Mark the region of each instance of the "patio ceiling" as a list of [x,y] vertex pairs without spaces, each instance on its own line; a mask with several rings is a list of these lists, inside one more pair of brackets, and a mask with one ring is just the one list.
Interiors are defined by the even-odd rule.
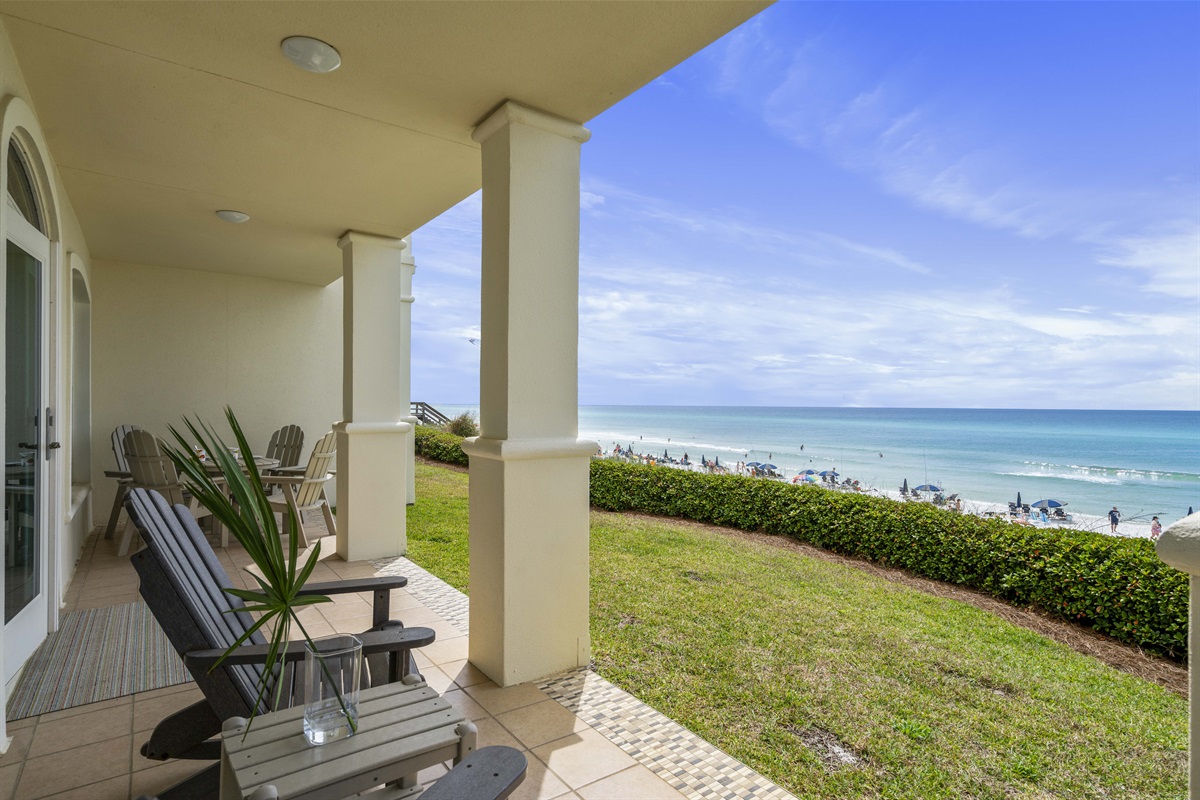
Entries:
[[[479,146],[469,139],[473,126],[507,98],[580,122],[587,121],[758,12],[766,2],[134,2],[8,2],[1,13],[64,184],[95,259],[279,278],[323,285],[342,275],[336,237],[350,229],[390,236],[406,235],[480,187]],[[280,55],[279,42],[292,34],[327,40],[342,53],[343,67],[327,76],[304,73]],[[221,222],[212,212],[223,207],[244,211],[253,219],[242,226]]]

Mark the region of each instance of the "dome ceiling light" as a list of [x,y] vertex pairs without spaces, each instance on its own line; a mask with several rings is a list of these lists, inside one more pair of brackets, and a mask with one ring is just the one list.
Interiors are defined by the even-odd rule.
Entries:
[[341,58],[337,50],[330,45],[320,40],[304,36],[293,36],[284,39],[281,44],[282,51],[285,56],[300,68],[310,72],[321,74],[332,72],[341,65]]
[[215,212],[218,217],[224,221],[236,224],[240,224],[249,220],[250,216],[246,213],[234,210],[219,210]]

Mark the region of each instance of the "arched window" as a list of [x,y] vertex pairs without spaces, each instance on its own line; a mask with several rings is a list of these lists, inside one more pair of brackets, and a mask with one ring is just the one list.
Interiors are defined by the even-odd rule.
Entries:
[[14,138],[9,141],[7,157],[7,192],[9,204],[29,223],[41,233],[46,234],[36,189],[25,157]]

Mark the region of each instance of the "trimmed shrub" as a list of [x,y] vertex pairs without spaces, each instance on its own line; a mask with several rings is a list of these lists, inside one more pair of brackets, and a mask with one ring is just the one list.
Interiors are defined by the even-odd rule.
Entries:
[[932,506],[737,476],[707,475],[668,468],[592,460],[590,494],[593,506],[610,511],[636,511],[791,537],[839,553],[907,569],[921,576],[980,589],[1013,604],[1035,606],[1131,644],[1183,661],[1187,650],[1188,576],[1159,561],[1149,540],[1120,538],[1087,531],[1027,527],[943,511]]
[[426,425],[416,425],[415,430],[415,452],[428,459],[450,464],[465,466],[469,466],[468,456],[462,451],[461,444],[464,437],[458,436]]

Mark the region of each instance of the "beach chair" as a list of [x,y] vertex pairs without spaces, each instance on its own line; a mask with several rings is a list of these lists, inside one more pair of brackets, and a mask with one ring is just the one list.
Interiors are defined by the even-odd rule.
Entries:
[[[233,585],[188,509],[181,505],[170,506],[160,493],[135,487],[126,500],[127,513],[147,544],[130,558],[139,575],[141,596],[190,672],[205,698],[159,722],[141,749],[142,756],[157,760],[180,759],[216,760],[220,755],[219,735],[223,721],[232,717],[249,717],[257,699],[257,685],[269,645],[258,631],[216,670],[209,669],[253,623],[241,600],[223,590]],[[373,593],[373,627],[361,636],[366,665],[365,687],[396,681],[417,672],[411,650],[434,642],[435,632],[427,628],[406,628],[399,622],[390,620],[390,591],[408,584],[404,577],[379,577],[307,585],[304,594]],[[212,764],[160,796],[165,800],[216,797],[219,783],[218,764]],[[304,643],[293,641],[287,653],[288,663],[277,679],[284,683],[283,702],[286,707],[303,701]],[[259,713],[277,710],[259,706]]]
[[105,539],[112,539],[119,522],[120,516],[124,509],[124,501],[129,489],[130,479],[128,475],[129,469],[124,452],[124,439],[127,433],[142,429],[136,425],[121,425],[116,428],[111,435],[111,444],[116,466],[115,472],[105,474],[109,477],[117,477],[117,489],[105,534]]
[[[172,504],[186,505],[195,517],[207,516],[211,513],[186,491],[180,479],[174,463],[163,451],[157,438],[147,431],[138,429],[126,433],[123,442],[123,453],[131,476],[126,492],[139,488],[156,491],[161,494]],[[118,556],[125,556],[128,552],[137,529],[132,525],[126,525],[118,549]],[[221,529],[222,547],[227,545],[228,532]]]
[[336,435],[331,431],[326,434],[315,444],[307,465],[300,475],[280,469],[270,476],[269,483],[282,486],[283,498],[273,494],[269,502],[274,511],[284,514],[290,509],[295,511],[301,537],[305,547],[310,543],[305,531],[303,512],[318,509],[322,511],[329,536],[336,535],[335,522],[325,490],[326,485],[333,475],[329,470],[336,455]]

